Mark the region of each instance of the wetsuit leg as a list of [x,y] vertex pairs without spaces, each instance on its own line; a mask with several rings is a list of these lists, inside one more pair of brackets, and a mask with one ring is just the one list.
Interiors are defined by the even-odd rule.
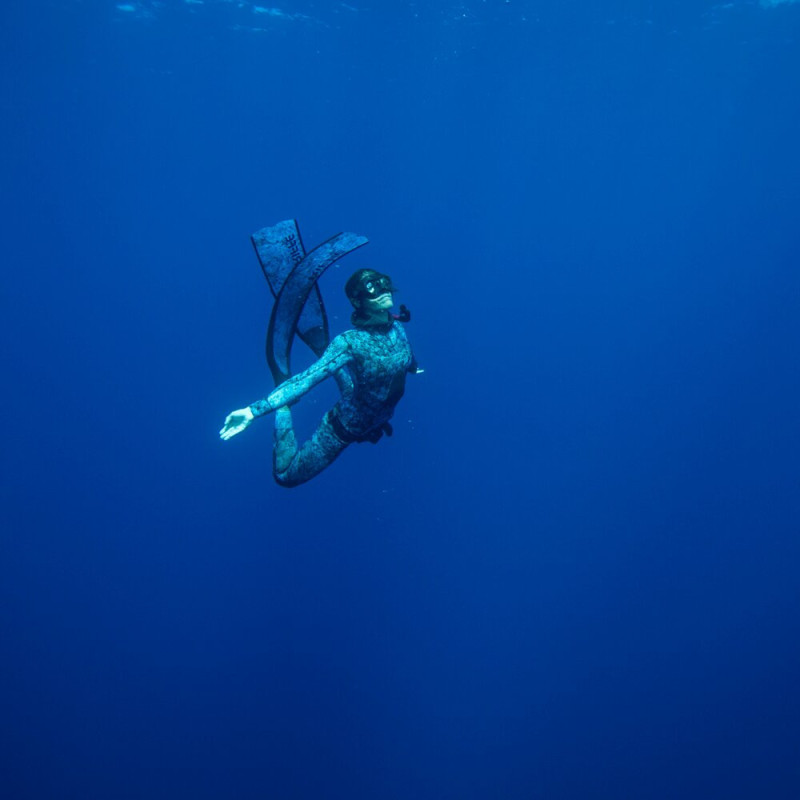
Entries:
[[285,487],[293,487],[310,480],[332,463],[349,444],[338,437],[325,416],[311,438],[298,450],[292,423],[291,412],[287,406],[275,411],[275,441],[273,455],[274,477],[277,483]]

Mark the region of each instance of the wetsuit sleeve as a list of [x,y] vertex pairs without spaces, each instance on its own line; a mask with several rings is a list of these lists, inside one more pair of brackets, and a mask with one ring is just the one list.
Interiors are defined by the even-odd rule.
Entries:
[[[410,362],[407,368],[407,372],[414,374],[418,372],[420,368],[418,362],[412,349],[406,338],[406,341],[410,358]],[[403,330],[404,337],[405,339],[405,333]]]
[[304,371],[293,376],[281,384],[265,398],[250,405],[250,409],[254,416],[261,416],[284,406],[295,402],[315,386],[341,369],[353,360],[353,355],[346,339],[342,336],[337,336],[326,349],[320,359]]

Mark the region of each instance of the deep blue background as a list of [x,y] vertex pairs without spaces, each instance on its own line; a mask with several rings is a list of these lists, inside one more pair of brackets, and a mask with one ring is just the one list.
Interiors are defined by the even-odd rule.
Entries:
[[[668,0],[293,3],[270,15],[247,3],[61,1],[3,5],[0,57],[3,411],[0,618],[0,788],[4,797],[113,800],[125,798],[609,798],[797,798],[800,794],[800,347],[800,5]],[[348,326],[340,287],[352,269],[369,264],[393,275],[415,317],[407,329],[426,374],[409,382],[391,440],[353,448],[313,483],[287,493],[270,480],[270,421],[223,445],[216,436],[225,415],[270,389],[262,345],[271,301],[247,237],[254,229],[297,216],[308,247],[342,229],[367,234],[372,243],[324,277],[334,333]],[[334,395],[326,386],[298,406],[299,425],[308,433]]]

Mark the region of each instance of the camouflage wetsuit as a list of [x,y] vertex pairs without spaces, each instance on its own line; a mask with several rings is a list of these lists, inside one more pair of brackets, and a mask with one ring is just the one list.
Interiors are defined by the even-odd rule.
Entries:
[[[306,370],[286,380],[264,399],[252,404],[250,408],[255,417],[276,411],[273,468],[275,480],[282,486],[292,487],[309,480],[331,464],[351,442],[369,441],[377,442],[383,433],[392,433],[388,423],[404,391],[406,373],[416,371],[416,364],[404,330],[399,322],[393,320],[382,325],[349,330],[334,338],[318,361]],[[336,376],[342,398],[325,416],[313,436],[298,450],[289,406],[326,378]]]

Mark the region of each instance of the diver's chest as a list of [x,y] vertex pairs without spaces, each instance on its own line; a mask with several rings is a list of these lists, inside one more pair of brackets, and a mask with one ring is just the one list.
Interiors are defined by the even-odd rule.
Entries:
[[405,339],[395,334],[388,336],[373,336],[367,337],[361,342],[356,355],[356,361],[360,372],[366,375],[374,375],[392,373],[406,369],[410,361],[410,350]]

